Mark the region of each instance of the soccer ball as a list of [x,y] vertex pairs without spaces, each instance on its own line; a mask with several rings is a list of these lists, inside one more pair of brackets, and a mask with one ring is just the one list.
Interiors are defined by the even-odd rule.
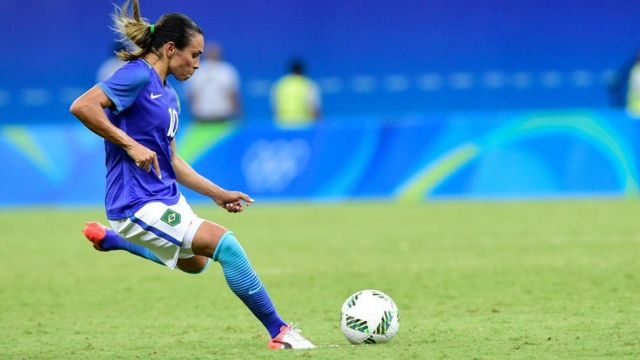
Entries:
[[376,290],[363,290],[357,292],[346,299],[341,309],[341,328],[346,338],[353,344],[367,344],[384,343],[389,341],[397,334],[399,327],[399,312],[397,306],[391,298],[383,292]]

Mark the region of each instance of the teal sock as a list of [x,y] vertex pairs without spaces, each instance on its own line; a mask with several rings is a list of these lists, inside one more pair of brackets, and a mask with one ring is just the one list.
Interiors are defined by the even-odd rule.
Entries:
[[250,310],[263,324],[273,339],[278,334],[282,326],[287,324],[279,317],[269,296],[260,279],[249,262],[245,252],[232,232],[227,232],[221,238],[215,250],[213,259],[221,264],[226,281],[231,289],[245,304]]

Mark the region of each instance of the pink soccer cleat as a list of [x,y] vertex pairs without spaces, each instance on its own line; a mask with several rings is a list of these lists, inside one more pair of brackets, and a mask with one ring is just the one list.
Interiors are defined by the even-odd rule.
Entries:
[[100,242],[105,238],[106,234],[106,227],[101,224],[97,222],[87,222],[84,229],[82,231],[84,235],[93,245],[94,249],[101,251],[105,251],[100,246]]
[[294,325],[288,325],[286,326],[282,326],[279,334],[268,343],[268,348],[276,350],[285,349],[311,349],[316,347],[312,343],[301,334],[301,330]]

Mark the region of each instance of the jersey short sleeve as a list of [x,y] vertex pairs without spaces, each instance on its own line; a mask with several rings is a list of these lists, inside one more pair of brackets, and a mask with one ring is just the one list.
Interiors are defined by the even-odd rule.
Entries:
[[139,93],[150,80],[150,73],[148,67],[138,61],[133,61],[126,64],[118,70],[109,78],[97,84],[115,105],[116,109],[113,113],[117,114],[128,108],[135,100]]

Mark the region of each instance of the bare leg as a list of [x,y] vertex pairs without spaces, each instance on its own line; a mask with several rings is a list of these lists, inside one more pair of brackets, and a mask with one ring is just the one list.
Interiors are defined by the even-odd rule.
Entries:
[[187,273],[193,274],[197,274],[202,272],[206,267],[210,259],[204,256],[197,255],[190,258],[182,258],[178,259],[177,266],[179,269]]
[[218,243],[221,238],[228,230],[221,226],[205,220],[197,230],[192,243],[192,250],[196,256],[189,258],[182,258],[178,260],[177,267],[186,273],[195,274],[202,272],[208,264],[208,260],[212,258]]
[[228,231],[226,228],[212,222],[205,220],[195,234],[192,244],[192,249],[194,254],[204,256],[209,258],[213,258],[215,250],[220,240]]

